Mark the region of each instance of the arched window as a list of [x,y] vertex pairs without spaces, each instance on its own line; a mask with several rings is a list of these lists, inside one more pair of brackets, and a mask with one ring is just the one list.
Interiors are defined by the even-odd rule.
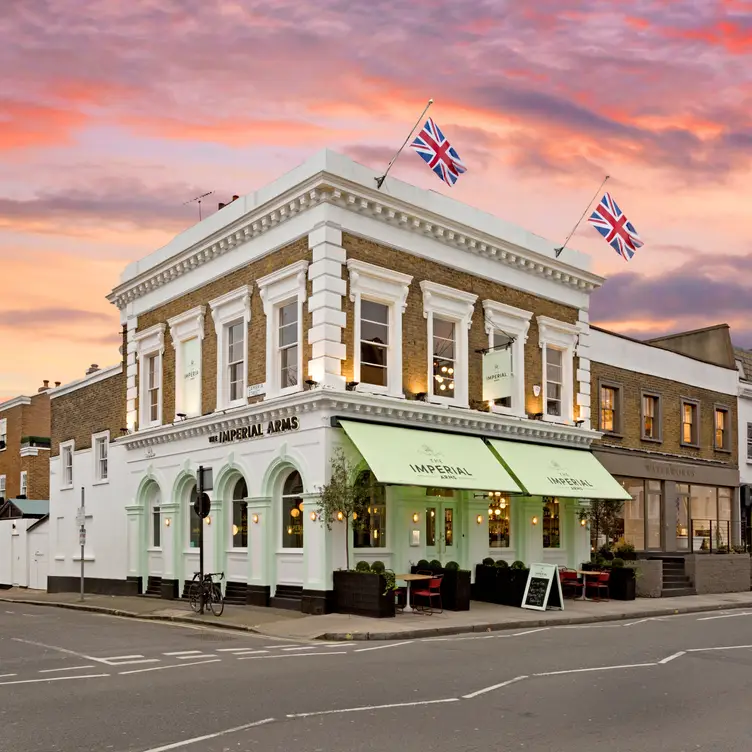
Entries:
[[377,482],[374,475],[368,469],[359,474],[356,482],[364,491],[368,500],[363,514],[353,521],[354,548],[381,548],[386,546],[386,510],[385,487]]
[[149,513],[151,521],[151,538],[150,543],[152,548],[161,548],[161,495],[159,487],[155,484],[150,484],[148,495],[149,503]]
[[201,519],[196,513],[194,506],[198,496],[197,488],[194,484],[192,488],[189,499],[189,508],[188,513],[189,519],[188,542],[189,548],[198,548],[199,546]]
[[246,481],[241,477],[236,483],[233,490],[232,501],[232,548],[247,548],[248,542],[248,525],[247,502],[245,500],[248,494]]
[[281,510],[282,528],[282,548],[303,548],[303,498],[302,500],[303,486],[301,476],[297,471],[293,471],[287,477],[283,486]]

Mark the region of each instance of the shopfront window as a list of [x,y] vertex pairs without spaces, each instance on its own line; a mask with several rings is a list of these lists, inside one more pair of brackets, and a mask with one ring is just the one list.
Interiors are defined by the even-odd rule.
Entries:
[[153,548],[161,548],[161,511],[160,507],[161,497],[159,488],[154,484],[151,491],[149,505],[152,525],[151,544]]
[[246,481],[242,478],[237,481],[233,490],[232,511],[232,548],[246,548],[248,544],[248,515],[246,498],[248,493]]
[[625,542],[632,544],[636,550],[645,550],[645,494],[644,483],[642,479],[637,480],[629,479],[622,484],[632,498],[630,501],[625,502],[622,509],[623,529],[620,537],[624,538]]
[[303,549],[303,501],[302,497],[303,487],[301,476],[297,471],[293,471],[286,479],[283,488],[281,517],[282,521],[282,548]]
[[377,482],[373,474],[369,471],[363,471],[358,477],[357,481],[367,498],[365,510],[362,514],[362,518],[354,516],[353,525],[354,548],[382,548],[386,546],[386,514],[385,487]]
[[647,549],[661,549],[661,531],[662,489],[662,482],[649,480],[646,484],[646,496],[647,504],[646,509],[647,513],[646,515]]
[[428,507],[425,514],[426,528],[426,546],[436,546],[436,507]]
[[189,541],[188,539],[189,548],[198,548],[199,546],[201,519],[196,513],[195,508],[195,504],[198,495],[196,486],[194,485],[191,491],[189,502],[189,508],[188,512],[189,518]]
[[543,516],[543,548],[561,548],[559,500],[551,497],[544,497]]
[[502,497],[494,497],[489,503],[488,513],[489,545],[490,548],[508,548],[510,545],[510,510],[511,506],[506,498]]
[[[618,514],[616,524],[608,542],[612,545],[617,545],[621,540],[634,546],[637,551],[661,549],[662,499],[662,483],[658,481],[647,481],[643,479],[627,478],[619,478],[619,482],[632,498],[624,502]],[[606,542],[603,537],[598,546]]]

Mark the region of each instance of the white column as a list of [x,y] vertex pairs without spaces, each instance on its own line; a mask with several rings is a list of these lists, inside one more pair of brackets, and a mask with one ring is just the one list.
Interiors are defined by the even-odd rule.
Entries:
[[[489,506],[487,498],[481,499],[471,498],[467,504],[468,518],[469,516],[466,539],[466,550],[465,561],[459,563],[462,567],[470,569],[472,573],[471,577],[474,582],[475,575],[475,565],[480,564],[484,558],[489,557],[489,533],[488,510]],[[481,524],[477,522],[478,516],[482,517]],[[499,549],[500,554],[506,549]]]
[[346,324],[346,315],[342,308],[342,299],[346,292],[346,282],[343,278],[343,268],[346,258],[345,249],[341,246],[342,233],[339,227],[323,222],[309,234],[309,245],[313,261],[309,267],[308,276],[312,283],[312,293],[308,300],[308,308],[312,315],[312,325],[308,335],[308,341],[312,346],[312,358],[308,363],[308,376],[320,385],[344,390],[345,384],[341,371],[342,362],[346,357],[345,345],[342,341],[342,330]]
[[[543,523],[543,503],[541,497],[522,497],[518,505],[519,517],[517,530],[522,548],[518,550],[517,556],[528,566],[534,563],[543,563]],[[537,518],[537,524],[533,524],[533,517]]]
[[[177,562],[180,545],[177,539],[180,528],[177,518],[180,512],[180,505],[176,503],[161,504],[161,529],[160,534],[163,563],[163,580],[179,580]],[[170,525],[165,524],[168,518],[170,521]]]
[[137,345],[134,339],[138,323],[138,319],[134,316],[127,319],[126,324],[127,328],[126,341],[126,426],[131,431],[135,430],[137,422],[137,405],[136,400],[138,395],[137,350]]
[[332,533],[328,531],[325,523],[319,519],[311,520],[311,512],[316,510],[318,499],[317,494],[303,494],[303,538],[304,542],[303,581],[303,590],[323,591],[332,590],[333,586],[330,547]]
[[589,506],[590,501],[580,501],[574,500],[572,503],[572,508],[574,519],[574,529],[572,551],[571,557],[569,565],[575,568],[580,568],[581,564],[590,561],[591,552],[590,549],[590,530],[589,525],[581,526],[580,515],[581,510]]
[[591,429],[591,387],[589,329],[589,312],[581,309],[578,316],[578,343],[576,352],[579,358],[579,365],[575,377],[576,403],[579,409],[578,418],[583,421],[582,428]]
[[142,586],[144,592],[146,588],[146,578],[148,574],[145,570],[144,565],[146,554],[144,547],[145,537],[142,533],[144,510],[142,505],[130,505],[125,508],[127,519],[127,526],[126,530],[127,542],[127,577],[143,577]]
[[248,498],[248,572],[247,581],[249,585],[260,587],[266,587],[271,585],[271,562],[274,552],[267,544],[269,537],[267,530],[273,523],[271,512],[271,498],[267,497]]
[[211,525],[205,529],[205,543],[211,538],[211,550],[213,554],[211,558],[205,558],[205,563],[209,571],[221,572],[224,567],[224,552],[227,546],[227,532],[225,526],[224,504],[222,499],[212,499],[210,508]]

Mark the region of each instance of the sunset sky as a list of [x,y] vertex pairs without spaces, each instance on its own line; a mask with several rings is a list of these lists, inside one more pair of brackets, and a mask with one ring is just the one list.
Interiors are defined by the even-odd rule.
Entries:
[[89,364],[109,365],[118,361],[119,312],[105,300],[125,264],[157,248],[198,219],[196,206],[182,202],[213,189],[207,208],[260,187],[327,145],[375,168],[384,167],[431,96],[436,100],[431,112],[469,168],[453,189],[443,185],[414,153],[405,153],[390,174],[481,208],[558,242],[563,241],[607,172],[610,190],[646,243],[627,264],[585,222],[569,244],[593,256],[595,270],[609,279],[592,300],[593,321],[639,337],[727,321],[737,344],[752,347],[752,291],[745,277],[752,272],[752,0],[503,0],[463,2],[440,0],[319,0],[315,2],[224,0],[2,0],[0,62],[3,73],[0,113],[0,399],[36,391],[43,378],[65,382],[82,377]]

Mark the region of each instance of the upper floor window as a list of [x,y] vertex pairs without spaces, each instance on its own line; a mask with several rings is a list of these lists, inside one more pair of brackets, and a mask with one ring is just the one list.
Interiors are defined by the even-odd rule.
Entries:
[[430,400],[465,407],[469,404],[468,391],[468,334],[477,295],[423,280],[422,285],[424,314],[428,323],[428,396]]
[[715,426],[714,437],[715,441],[714,446],[715,450],[728,451],[730,448],[730,416],[728,408],[718,405],[715,409]]
[[747,461],[752,463],[752,423],[747,423]]
[[571,423],[574,415],[574,378],[573,365],[575,345],[578,331],[575,325],[538,315],[539,342],[543,355],[543,388],[542,392],[543,408],[543,420]]
[[699,446],[699,405],[696,401],[682,400],[681,409],[682,420],[681,427],[682,432],[681,437],[681,443],[685,445],[695,446]]
[[93,437],[95,470],[95,482],[101,482],[108,480],[108,459],[109,431],[102,435],[96,435]]
[[357,390],[403,396],[402,375],[402,318],[412,277],[398,272],[350,258],[347,262],[350,285],[350,298],[354,305],[354,328],[353,381],[358,383]]
[[62,488],[69,488],[73,486],[73,460],[74,446],[73,441],[69,443],[60,445],[60,450],[62,473]]
[[306,300],[307,290],[306,286],[308,262],[301,260],[256,281],[264,304],[264,310],[267,321],[266,354],[266,397],[270,398],[292,392],[298,391],[302,388],[303,374],[303,306]]
[[20,490],[19,497],[26,497],[28,492],[28,471],[21,471],[20,476]]
[[483,306],[490,351],[495,353],[505,351],[505,364],[510,368],[511,376],[500,379],[495,379],[493,384],[487,384],[487,369],[488,356],[484,355],[484,374],[483,400],[487,398],[489,391],[495,395],[503,392],[503,396],[489,400],[491,411],[521,415],[525,414],[525,377],[524,366],[525,356],[524,352],[532,313],[518,308],[484,299]]
[[357,482],[363,490],[367,501],[363,518],[353,519],[353,535],[355,548],[382,548],[386,546],[386,510],[385,487],[378,483],[370,470],[365,470],[358,477]]
[[620,434],[622,429],[621,425],[622,417],[621,398],[622,394],[620,386],[613,384],[607,384],[601,383],[600,390],[600,420],[599,425],[601,430],[608,433]]
[[6,475],[0,475],[0,499],[5,499],[6,491]]
[[175,413],[190,417],[202,415],[202,344],[204,336],[204,326],[205,306],[198,306],[168,320],[173,345],[175,352]]
[[6,448],[7,440],[7,419],[3,417],[0,421],[0,452]]
[[247,403],[246,393],[247,389],[248,357],[247,334],[251,316],[250,302],[251,290],[248,284],[210,301],[210,306],[217,336],[217,390],[216,409],[240,406]]
[[145,428],[162,424],[162,360],[164,349],[164,340],[165,324],[158,324],[143,331],[137,333],[134,339],[140,364],[140,387],[139,391],[140,413],[140,427]]
[[661,414],[661,405],[659,395],[642,393],[642,440],[660,441],[661,437]]

